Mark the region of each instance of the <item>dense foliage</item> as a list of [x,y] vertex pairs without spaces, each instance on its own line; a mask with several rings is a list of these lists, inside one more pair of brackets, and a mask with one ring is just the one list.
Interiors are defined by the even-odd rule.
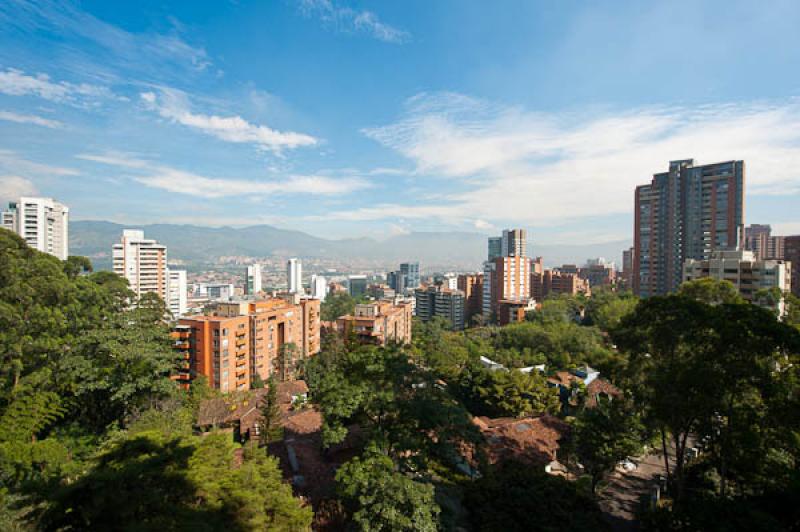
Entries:
[[169,379],[176,363],[169,336],[165,306],[158,296],[135,297],[124,279],[108,272],[93,272],[87,259],[72,257],[64,262],[29,248],[18,236],[0,229],[0,499],[0,527],[4,530],[170,530],[181,529],[204,530],[306,530],[310,524],[310,510],[301,506],[283,482],[276,461],[258,449],[237,449],[228,433],[201,438],[191,432],[199,401],[210,394],[199,381],[190,394],[182,391]]

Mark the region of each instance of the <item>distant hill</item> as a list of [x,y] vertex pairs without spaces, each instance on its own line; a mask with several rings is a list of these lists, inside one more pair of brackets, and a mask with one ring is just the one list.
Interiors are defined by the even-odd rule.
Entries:
[[[118,241],[124,228],[144,229],[147,238],[153,238],[169,247],[169,257],[195,264],[208,264],[223,256],[240,255],[258,257],[273,256],[277,257],[326,258],[345,260],[361,259],[379,262],[396,263],[407,260],[419,260],[424,268],[437,266],[458,267],[462,269],[478,270],[486,254],[486,234],[466,232],[417,232],[394,236],[382,241],[366,238],[332,240],[316,237],[300,231],[287,230],[265,225],[241,228],[162,224],[132,226],[103,221],[70,221],[70,254],[90,256],[98,268],[109,268],[111,246]],[[544,256],[546,265],[559,265],[563,263],[583,263],[587,258],[601,256],[619,262],[622,250],[631,245],[626,240],[599,244],[583,245],[537,245],[529,241],[529,255]]]

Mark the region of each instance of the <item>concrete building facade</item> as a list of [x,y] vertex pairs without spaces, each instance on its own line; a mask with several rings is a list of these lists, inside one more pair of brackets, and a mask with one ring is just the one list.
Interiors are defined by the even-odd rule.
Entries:
[[177,270],[168,268],[168,290],[167,305],[174,318],[178,318],[186,313],[188,304],[187,301],[188,290],[187,281],[187,272],[184,270]]
[[[790,291],[792,282],[790,266],[784,260],[776,259],[757,259],[753,251],[741,250],[718,250],[711,253],[709,259],[701,260],[688,259],[684,266],[683,281],[690,281],[705,278],[731,282],[746,301],[753,303],[759,303],[757,296],[758,291],[763,289],[778,288],[783,293]],[[775,309],[781,316],[785,314],[785,305],[782,298]]]
[[169,283],[167,263],[167,247],[152,239],[145,239],[143,231],[125,229],[120,243],[114,244],[112,249],[113,263],[113,272],[127,279],[131,290],[138,296],[148,293],[154,293],[160,296],[164,302],[168,302],[168,296],[167,292]]
[[244,293],[247,295],[255,295],[262,291],[262,270],[260,264],[253,264],[247,266],[245,273]]
[[422,321],[426,322],[431,320],[435,317],[445,318],[451,325],[453,330],[463,330],[465,326],[465,295],[462,291],[443,286],[431,286],[426,288],[419,288],[415,290],[416,306],[416,316]]
[[2,227],[14,232],[24,239],[29,246],[40,251],[54,256],[64,261],[69,257],[68,237],[69,207],[51,198],[37,197],[21,197],[15,202],[9,202],[7,210],[2,213]]
[[302,264],[299,258],[292,258],[287,261],[287,289],[289,293],[303,293],[302,278]]

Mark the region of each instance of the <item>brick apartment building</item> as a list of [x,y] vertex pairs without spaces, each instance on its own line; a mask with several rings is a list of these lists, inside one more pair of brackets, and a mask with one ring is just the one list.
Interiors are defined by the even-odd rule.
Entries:
[[479,315],[482,310],[482,303],[483,281],[484,279],[482,274],[462,274],[458,276],[457,285],[458,290],[464,293],[464,320],[466,325],[471,325],[474,316]]
[[369,303],[356,305],[353,315],[342,316],[336,320],[336,330],[347,338],[350,334],[355,334],[362,342],[380,345],[384,345],[392,341],[404,344],[411,343],[413,309],[410,302],[377,301]]
[[588,296],[591,295],[591,288],[588,280],[580,277],[578,273],[569,273],[558,270],[543,270],[543,273],[531,273],[531,283],[532,296],[535,300],[540,301],[551,295],[558,295],[562,294],[575,295],[582,293]]
[[320,301],[313,299],[300,299],[296,302],[277,298],[268,300],[219,302],[209,308],[209,315],[187,317],[180,320],[173,334],[176,338],[176,349],[187,348],[191,376],[202,375],[208,378],[209,385],[224,392],[249,389],[256,376],[263,380],[274,374],[281,382],[293,378],[296,362],[300,359],[318,353],[320,348]]

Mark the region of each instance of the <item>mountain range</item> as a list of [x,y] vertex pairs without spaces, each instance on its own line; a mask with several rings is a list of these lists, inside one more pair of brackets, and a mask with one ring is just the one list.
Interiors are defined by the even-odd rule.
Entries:
[[[240,228],[166,224],[131,226],[104,221],[72,221],[70,225],[70,254],[90,257],[98,269],[109,268],[112,245],[120,240],[124,228],[144,229],[146,238],[152,238],[167,246],[170,260],[178,259],[190,265],[212,264],[224,256],[324,258],[346,261],[363,260],[392,264],[407,261],[419,261],[424,270],[437,267],[467,270],[479,270],[486,255],[487,247],[487,235],[473,232],[414,232],[393,236],[381,241],[366,237],[334,240],[317,237],[303,232],[262,225]],[[619,263],[622,250],[630,246],[630,241],[621,240],[594,244],[539,245],[532,241],[528,242],[528,255],[544,257],[545,265],[552,266],[568,263],[582,264],[589,258],[602,256]]]

